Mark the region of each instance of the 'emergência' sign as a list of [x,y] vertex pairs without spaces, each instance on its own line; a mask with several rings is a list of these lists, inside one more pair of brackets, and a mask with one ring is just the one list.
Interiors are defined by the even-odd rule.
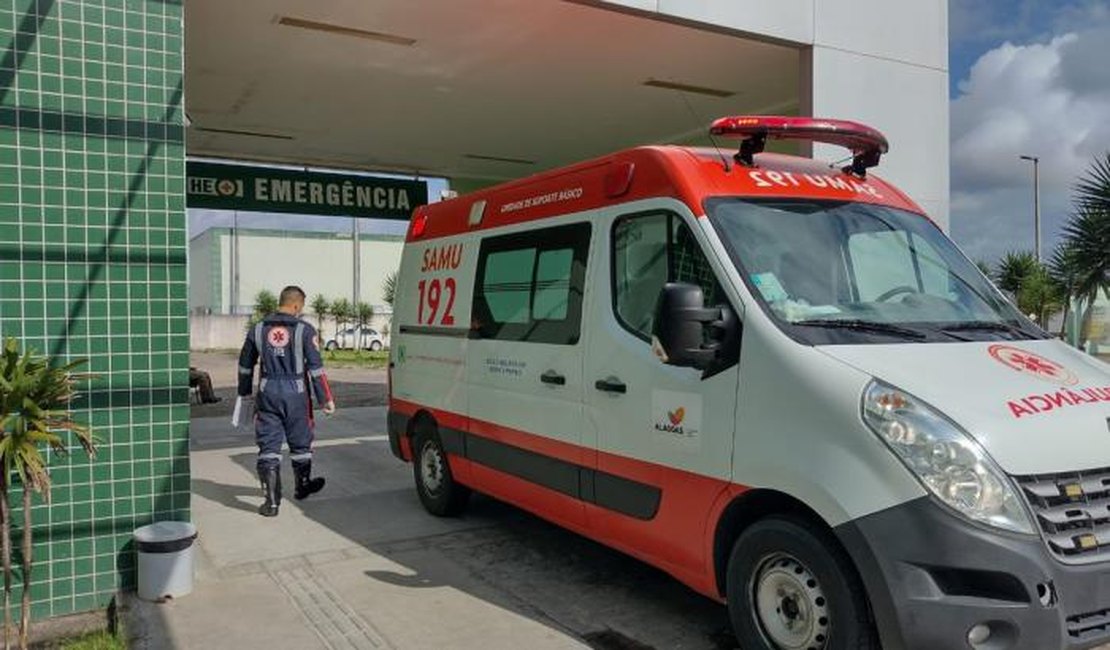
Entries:
[[187,162],[187,203],[190,207],[247,211],[278,212],[409,220],[414,208],[427,202],[427,184],[423,181],[269,168],[263,167],[197,162]]

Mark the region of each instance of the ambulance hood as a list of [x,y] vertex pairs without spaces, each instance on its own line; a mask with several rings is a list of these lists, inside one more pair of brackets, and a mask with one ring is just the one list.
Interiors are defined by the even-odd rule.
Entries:
[[909,393],[939,410],[979,441],[1006,472],[1016,475],[1042,474],[1110,467],[1110,366],[1055,340],[848,346],[820,346],[822,352]]

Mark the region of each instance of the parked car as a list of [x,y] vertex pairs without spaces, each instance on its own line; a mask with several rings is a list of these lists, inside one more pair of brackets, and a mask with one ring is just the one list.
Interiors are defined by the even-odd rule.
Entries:
[[375,329],[363,326],[360,333],[355,333],[361,328],[357,327],[349,327],[339,331],[336,337],[326,340],[325,349],[329,351],[340,349],[356,349],[356,339],[359,349],[376,351],[384,349],[384,340],[381,334]]

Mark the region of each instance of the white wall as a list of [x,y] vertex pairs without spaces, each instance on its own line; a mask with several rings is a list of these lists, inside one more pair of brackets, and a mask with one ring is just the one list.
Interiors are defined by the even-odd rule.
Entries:
[[371,305],[383,305],[382,292],[382,287],[385,277],[399,269],[402,250],[401,242],[395,241],[361,241],[360,274],[361,278],[360,289],[361,300]]
[[189,302],[190,308],[194,305],[213,305],[212,289],[213,285],[212,271],[213,257],[212,253],[213,241],[210,233],[205,233],[189,242]]
[[[947,230],[949,205],[948,42],[946,0],[817,0],[814,5],[814,40],[812,50],[810,114],[858,120],[881,130],[891,143],[891,150],[875,173],[894,183],[925,209],[937,223]],[[826,157],[838,155],[836,150],[824,151],[819,147],[814,153]]]
[[[257,293],[265,289],[277,294],[284,286],[294,284],[302,287],[310,300],[319,293],[331,300],[342,298],[352,299],[354,259],[350,235],[320,237],[314,233],[302,236],[295,233],[241,231],[239,235],[240,306],[249,309]],[[381,290],[385,276],[399,267],[402,245],[401,240],[377,240],[365,236],[360,242],[360,300],[376,307],[383,305]],[[205,248],[220,255],[220,313],[226,313],[230,304],[232,239],[229,232],[214,231],[215,245],[199,245],[207,236],[198,237],[190,248],[191,260],[191,283],[205,282],[207,287],[213,286],[211,277],[201,278],[199,266],[203,263],[210,270],[211,262],[202,260]],[[198,286],[190,286],[190,311],[211,306],[211,290]]]

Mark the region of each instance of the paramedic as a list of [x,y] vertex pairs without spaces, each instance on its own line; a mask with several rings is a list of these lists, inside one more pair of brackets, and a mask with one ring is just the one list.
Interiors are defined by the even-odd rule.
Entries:
[[255,425],[258,448],[257,469],[265,500],[258,512],[264,516],[277,516],[281,498],[280,466],[283,440],[288,442],[295,480],[295,498],[302,499],[324,488],[325,478],[311,478],[313,433],[312,394],[325,413],[330,415],[336,408],[324,370],[315,329],[300,319],[305,303],[305,293],[298,286],[287,286],[281,291],[278,311],[267,316],[248,331],[239,359],[238,395],[250,396],[253,383],[254,363],[258,361],[260,377],[255,403],[256,409]]

